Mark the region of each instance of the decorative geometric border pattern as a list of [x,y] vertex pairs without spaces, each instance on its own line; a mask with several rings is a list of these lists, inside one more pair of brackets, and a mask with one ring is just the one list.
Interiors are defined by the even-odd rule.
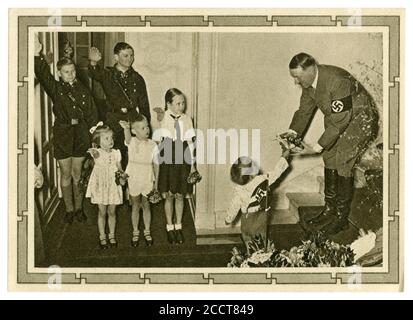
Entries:
[[[399,225],[400,129],[400,16],[395,16],[360,16],[363,26],[383,26],[389,29],[389,105],[392,109],[389,113],[389,160],[389,194],[389,202],[388,273],[363,273],[363,284],[400,284],[399,268],[400,260]],[[47,284],[50,273],[28,273],[28,220],[27,215],[28,207],[28,45],[29,27],[47,27],[50,16],[18,16],[18,94],[17,163],[18,190],[17,195],[17,234],[18,240],[17,257],[17,284]],[[166,273],[108,274],[68,273],[62,274],[62,284],[155,284],[240,285],[244,284],[265,285],[275,284],[280,285],[323,284],[336,285],[350,283],[352,275],[347,273],[258,273],[208,273],[176,274]],[[305,16],[282,15],[272,16],[209,15],[205,16],[122,16],[122,20],[117,16],[63,16],[61,18],[61,26],[66,27],[86,26],[143,27],[151,26],[162,27],[205,27],[216,26],[223,27],[316,26],[346,26],[354,16],[309,15]]]

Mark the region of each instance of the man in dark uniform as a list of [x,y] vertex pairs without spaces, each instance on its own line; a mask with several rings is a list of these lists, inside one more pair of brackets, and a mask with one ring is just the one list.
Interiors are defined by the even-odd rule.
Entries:
[[116,63],[113,67],[100,68],[97,62],[101,60],[101,54],[97,48],[92,47],[89,52],[89,58],[90,62],[89,69],[89,73],[92,79],[99,81],[102,85],[106,96],[107,102],[111,109],[106,116],[106,123],[114,130],[115,136],[115,142],[114,147],[121,150],[122,156],[122,165],[125,169],[127,162],[127,149],[124,143],[124,135],[123,130],[119,124],[121,120],[128,121],[136,117],[139,112],[147,118],[149,124],[151,118],[148,98],[145,81],[141,75],[133,69],[132,65],[134,61],[134,50],[128,43],[120,42],[114,46],[114,55]]
[[321,213],[316,217],[309,221],[309,225],[328,234],[334,234],[347,228],[352,199],[353,187],[353,170],[359,158],[377,134],[378,128],[378,113],[372,98],[362,85],[349,73],[345,70],[335,66],[317,64],[313,57],[305,53],[300,53],[293,57],[289,65],[290,73],[296,84],[302,86],[302,92],[299,109],[295,111],[289,130],[281,136],[291,141],[303,137],[318,107],[323,112],[325,130],[317,144],[313,146],[311,152],[322,153],[325,166],[325,205]]

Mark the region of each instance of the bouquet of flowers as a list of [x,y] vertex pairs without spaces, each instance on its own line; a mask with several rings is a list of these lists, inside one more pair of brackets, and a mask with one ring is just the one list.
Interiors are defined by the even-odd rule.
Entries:
[[198,171],[195,171],[190,174],[189,175],[187,179],[187,183],[191,184],[195,184],[201,181],[202,180],[202,176],[200,175]]
[[119,170],[115,172],[115,180],[117,185],[119,185],[124,186],[126,183],[129,176],[127,174],[120,170]]
[[94,165],[94,161],[92,157],[87,157],[83,164],[83,166],[80,179],[78,183],[79,186],[83,192],[86,192],[91,173],[92,173]]
[[275,140],[277,140],[281,145],[284,151],[285,150],[290,150],[298,152],[299,151],[304,149],[302,138],[298,137],[299,136],[294,137],[290,136],[292,137],[285,136],[283,134],[277,135],[276,136]]
[[147,196],[150,203],[155,204],[159,203],[162,199],[162,197],[159,191],[154,189],[147,195]]

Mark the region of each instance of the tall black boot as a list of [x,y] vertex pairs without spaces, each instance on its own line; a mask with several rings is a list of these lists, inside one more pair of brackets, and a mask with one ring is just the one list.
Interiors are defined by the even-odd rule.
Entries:
[[336,214],[336,202],[338,183],[338,174],[337,170],[324,168],[324,178],[325,182],[324,191],[325,204],[323,209],[319,215],[309,221],[308,224],[311,228],[316,229],[320,229],[333,220],[333,219]]
[[350,214],[353,193],[354,177],[346,177],[338,176],[338,182],[337,207],[337,213],[335,219],[328,225],[321,230],[328,235],[332,235],[337,233],[348,228],[349,224],[348,218]]

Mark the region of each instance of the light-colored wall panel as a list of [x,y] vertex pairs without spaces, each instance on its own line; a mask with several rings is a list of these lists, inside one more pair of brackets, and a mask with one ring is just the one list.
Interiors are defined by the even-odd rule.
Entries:
[[[144,78],[146,83],[150,106],[151,110],[156,107],[164,107],[164,95],[168,89],[174,87],[180,89],[187,96],[187,113],[192,117],[194,108],[193,85],[192,87],[194,70],[193,65],[193,56],[194,52],[193,47],[193,33],[168,33],[164,32],[160,33],[149,33],[125,33],[125,41],[131,45],[135,51],[135,61],[133,66]],[[154,118],[156,114],[152,111],[152,117]]]

